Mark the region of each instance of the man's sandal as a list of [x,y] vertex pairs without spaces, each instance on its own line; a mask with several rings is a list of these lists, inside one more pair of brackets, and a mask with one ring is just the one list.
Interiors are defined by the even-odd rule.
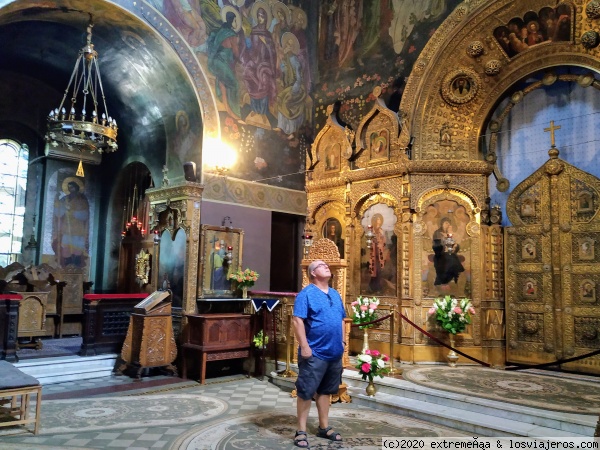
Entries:
[[319,425],[317,433],[317,437],[329,439],[329,440],[337,442],[341,442],[342,440],[340,433],[334,431],[331,426],[326,427],[328,428],[322,429]]
[[[295,434],[294,441],[294,445],[301,448],[310,449],[310,447],[307,438],[307,434],[305,431],[297,430]],[[297,440],[298,436],[305,436],[303,437],[298,439]]]

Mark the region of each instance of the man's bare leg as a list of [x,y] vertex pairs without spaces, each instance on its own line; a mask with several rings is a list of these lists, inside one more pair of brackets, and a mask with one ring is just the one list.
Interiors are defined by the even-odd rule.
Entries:
[[[298,427],[297,430],[306,432],[307,428],[307,421],[312,401],[313,400],[304,400],[297,396],[297,423]],[[298,437],[306,437],[302,435]],[[302,447],[302,444],[298,445]]]
[[322,394],[316,394],[316,403],[318,414],[319,428],[323,429],[327,428],[328,424],[328,415],[330,407],[330,395]]

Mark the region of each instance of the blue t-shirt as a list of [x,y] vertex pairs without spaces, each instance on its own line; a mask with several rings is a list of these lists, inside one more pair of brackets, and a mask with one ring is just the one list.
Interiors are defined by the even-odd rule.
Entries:
[[297,295],[294,305],[294,316],[304,319],[307,342],[313,353],[317,358],[327,361],[335,361],[340,358],[344,351],[343,345],[342,322],[346,315],[342,300],[338,292],[330,287],[327,294],[313,284],[309,284]]

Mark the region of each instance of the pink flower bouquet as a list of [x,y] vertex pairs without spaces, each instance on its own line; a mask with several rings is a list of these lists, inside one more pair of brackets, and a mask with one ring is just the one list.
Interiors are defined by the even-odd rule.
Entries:
[[367,349],[365,352],[357,356],[357,365],[355,366],[358,370],[363,380],[373,381],[373,378],[377,376],[382,377],[389,372],[389,368],[385,366],[389,358],[387,355],[381,353],[377,350],[371,350]]
[[466,298],[459,299],[449,296],[442,298],[438,298],[434,299],[433,305],[428,312],[429,316],[434,316],[436,320],[442,328],[452,334],[456,334],[464,331],[466,327],[472,320],[471,315],[475,315],[475,310],[472,305],[470,300]]
[[[367,323],[376,320],[377,318],[376,310],[380,302],[376,297],[371,297],[373,298],[359,296],[355,301],[351,303],[351,306],[353,313],[352,319],[354,324],[358,324]],[[359,326],[360,329],[373,327],[373,325],[367,325],[365,326]]]

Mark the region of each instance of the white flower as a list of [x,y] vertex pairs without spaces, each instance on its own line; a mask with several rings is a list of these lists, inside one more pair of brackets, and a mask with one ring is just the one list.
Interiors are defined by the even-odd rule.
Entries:
[[362,362],[365,363],[365,362],[371,364],[372,360],[372,357],[369,355],[362,354],[358,355],[357,359]]
[[380,368],[384,368],[385,364],[386,363],[382,360],[384,359],[378,359],[377,362],[378,367]]

